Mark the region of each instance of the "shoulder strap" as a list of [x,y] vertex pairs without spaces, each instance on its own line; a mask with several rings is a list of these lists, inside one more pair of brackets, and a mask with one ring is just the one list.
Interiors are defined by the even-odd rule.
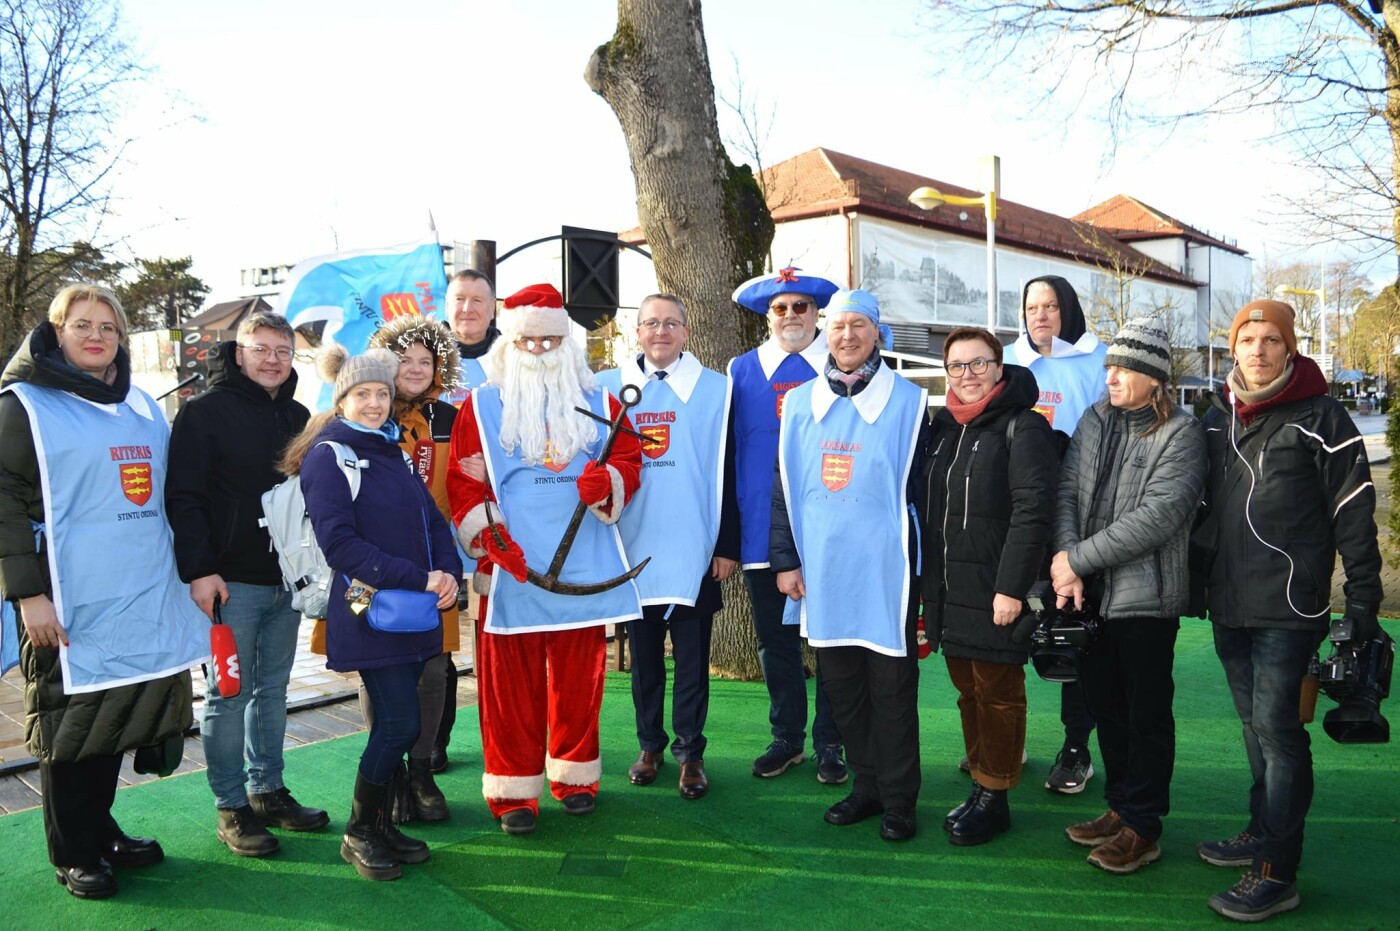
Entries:
[[345,444],[334,441],[322,441],[316,445],[324,445],[330,447],[337,457],[337,462],[349,485],[352,502],[357,498],[360,485],[360,469],[369,467],[369,463],[359,459],[352,449]]
[[1008,418],[1005,429],[1005,441],[1009,451],[1016,431],[1017,420],[1019,419],[1019,411],[1013,412],[1012,416]]

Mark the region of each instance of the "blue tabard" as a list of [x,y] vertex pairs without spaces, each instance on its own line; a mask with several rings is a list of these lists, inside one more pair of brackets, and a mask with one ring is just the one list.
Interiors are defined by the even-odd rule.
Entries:
[[1083,412],[1106,394],[1104,363],[1108,347],[1087,332],[1077,343],[1069,344],[1055,338],[1051,357],[1043,356],[1031,346],[1029,339],[1024,333],[1013,346],[1014,361],[1028,368],[1036,378],[1040,394],[1034,409],[1045,417],[1053,428],[1071,437]]
[[814,380],[788,393],[780,438],[779,464],[786,504],[806,588],[801,621],[802,633],[815,647],[860,646],[889,656],[906,656],[904,626],[911,589],[909,526],[906,491],[920,427],[926,410],[926,392],[882,365],[868,386],[854,399],[836,396],[822,379]]
[[828,354],[824,337],[820,332],[814,343],[801,353],[786,354],[769,375],[765,375],[760,355],[764,346],[731,360],[729,368],[734,411],[735,475],[741,534],[740,564],[744,570],[769,567],[768,554],[771,498],[781,416],[787,392],[817,376],[813,358],[819,366]]
[[646,377],[631,358],[620,368],[599,373],[598,382],[616,395],[624,382],[642,387],[642,400],[629,413],[635,429],[655,442],[643,443],[642,484],[617,524],[631,565],[649,556],[652,560],[636,581],[643,605],[679,604],[694,607],[703,577],[709,572],[719,527],[729,400],[728,382],[724,377],[701,366],[693,356],[683,355],[674,374],[662,382]]
[[[490,483],[511,535],[524,552],[528,566],[541,573],[546,572],[579,500],[575,485],[577,477],[601,449],[605,429],[600,424],[596,441],[566,464],[556,467],[524,464],[518,449],[507,457],[499,441],[502,406],[498,388],[488,385],[470,393]],[[498,567],[492,574],[484,630],[498,634],[567,630],[630,620],[642,616],[638,591],[633,581],[595,595],[579,596],[550,593],[528,582],[520,583]],[[628,568],[618,530],[587,513],[559,576],[561,581],[583,584],[601,582],[623,574]],[[609,417],[608,393],[599,387],[588,398],[589,407],[602,417]]]
[[439,399],[456,407],[460,408],[466,399],[470,390],[485,384],[488,380],[483,367],[479,359],[461,359],[459,381],[456,387],[444,390],[440,395]]
[[209,623],[178,578],[173,553],[173,536],[165,517],[164,486],[169,429],[153,399],[134,386],[120,405],[99,405],[66,393],[18,382],[7,387],[23,402],[31,426],[44,494],[45,531],[55,613],[71,642],[59,651],[66,694],[77,694],[166,677],[209,659]]

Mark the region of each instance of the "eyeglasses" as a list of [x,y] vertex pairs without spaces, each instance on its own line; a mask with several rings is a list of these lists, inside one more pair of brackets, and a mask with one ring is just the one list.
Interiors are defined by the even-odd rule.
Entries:
[[787,315],[789,311],[796,315],[804,315],[812,306],[812,302],[803,300],[794,301],[790,304],[776,303],[770,304],[769,311],[778,317],[782,317]]
[[294,353],[292,349],[284,347],[271,347],[260,344],[239,344],[240,348],[249,353],[258,361],[264,361],[270,354],[277,362],[287,362],[292,358]]
[[63,328],[72,332],[81,339],[85,339],[95,334],[104,341],[111,341],[117,338],[118,332],[117,327],[111,323],[102,323],[95,326],[88,320],[78,320],[71,323],[64,324]]
[[978,358],[966,363],[959,362],[950,363],[945,366],[948,375],[954,378],[962,377],[969,368],[973,374],[978,375],[984,374],[993,361],[986,358]]
[[660,320],[654,318],[639,322],[639,326],[654,333],[660,329],[664,329],[667,332],[672,332],[685,326],[683,322],[673,319]]
[[548,352],[561,345],[566,338],[565,336],[552,336],[532,337],[522,336],[515,339],[514,344],[517,348],[532,352],[537,346],[543,351]]

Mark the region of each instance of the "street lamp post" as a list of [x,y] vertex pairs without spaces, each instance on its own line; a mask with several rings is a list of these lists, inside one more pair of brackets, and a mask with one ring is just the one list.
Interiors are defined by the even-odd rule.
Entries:
[[1325,266],[1324,273],[1320,289],[1301,289],[1283,285],[1278,286],[1273,293],[1277,295],[1294,295],[1313,296],[1319,298],[1319,313],[1318,317],[1321,334],[1321,345],[1320,354],[1327,369],[1324,374],[1330,384],[1332,377],[1332,364],[1328,356],[1328,339],[1326,313]]
[[997,327],[998,306],[997,273],[995,255],[995,225],[1000,185],[1000,165],[998,156],[991,155],[983,158],[982,163],[984,171],[983,187],[985,193],[979,197],[969,197],[957,195],[946,195],[931,187],[920,187],[909,196],[908,200],[922,210],[932,210],[944,204],[959,206],[981,205],[985,208],[986,224],[987,284],[987,330],[995,335]]

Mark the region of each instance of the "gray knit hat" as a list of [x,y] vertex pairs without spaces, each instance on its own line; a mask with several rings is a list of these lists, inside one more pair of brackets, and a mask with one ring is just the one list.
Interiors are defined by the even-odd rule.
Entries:
[[1168,335],[1160,321],[1149,317],[1137,317],[1125,323],[1109,345],[1104,364],[1138,372],[1156,379],[1165,386],[1171,382],[1171,355]]
[[333,402],[336,406],[356,386],[366,383],[382,383],[389,387],[391,401],[395,393],[394,383],[400,361],[394,351],[384,348],[369,349],[360,356],[349,357],[347,349],[337,344],[331,344],[318,353],[317,364],[322,380],[334,383]]

